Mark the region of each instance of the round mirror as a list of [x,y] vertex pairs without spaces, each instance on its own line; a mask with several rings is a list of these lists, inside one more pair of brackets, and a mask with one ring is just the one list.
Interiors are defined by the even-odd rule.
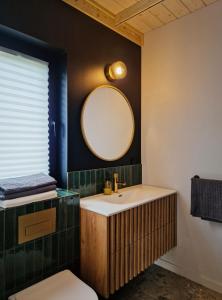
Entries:
[[84,139],[87,145],[94,155],[103,160],[112,161],[121,158],[130,149],[134,134],[134,118],[131,106],[126,97],[122,92],[113,86],[106,85],[97,88],[90,93],[85,102],[82,110],[81,119],[81,126]]

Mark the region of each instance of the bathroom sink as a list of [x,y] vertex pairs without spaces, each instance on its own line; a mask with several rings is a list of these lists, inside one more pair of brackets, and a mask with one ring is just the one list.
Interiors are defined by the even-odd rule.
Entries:
[[108,197],[104,195],[104,198],[100,200],[103,201],[110,203],[121,204],[134,203],[138,202],[138,196],[142,201],[143,196],[140,190],[138,189],[134,189],[134,190],[118,192],[119,193],[114,193]]
[[112,215],[140,205],[175,193],[177,192],[174,190],[151,186],[143,185],[137,185],[126,188],[120,189],[118,193],[114,193],[111,195],[98,194],[98,195],[91,196],[81,199],[80,204],[81,208],[82,208],[101,214],[105,216],[110,216]]

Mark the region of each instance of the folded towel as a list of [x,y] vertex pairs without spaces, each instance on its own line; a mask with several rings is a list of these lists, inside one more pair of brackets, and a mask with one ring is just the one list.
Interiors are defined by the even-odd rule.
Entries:
[[222,222],[222,181],[219,180],[201,179],[197,176],[191,179],[191,214],[196,217],[200,217],[203,219],[214,221]]
[[52,199],[57,198],[57,192],[55,191],[50,191],[48,192],[42,193],[25,197],[22,197],[9,200],[1,201],[0,202],[0,207],[5,208],[7,208],[19,206],[35,202],[37,202]]
[[47,185],[49,186],[41,187],[30,190],[19,192],[8,194],[5,195],[0,193],[0,200],[3,201],[17,198],[24,197],[28,196],[42,193],[51,191],[56,190],[56,185]]
[[50,185],[56,185],[56,180],[50,176],[43,173],[38,173],[40,174],[35,174],[33,175],[14,178],[2,179],[0,181],[0,192],[1,196],[9,195],[10,194],[14,193],[27,191],[38,188],[43,187]]

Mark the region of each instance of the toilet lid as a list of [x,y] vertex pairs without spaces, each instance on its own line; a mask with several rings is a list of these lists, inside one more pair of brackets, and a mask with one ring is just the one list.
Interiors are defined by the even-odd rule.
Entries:
[[72,273],[68,270],[65,270],[54,275],[26,289],[10,297],[9,296],[9,300],[66,300],[98,300],[96,293],[88,286]]

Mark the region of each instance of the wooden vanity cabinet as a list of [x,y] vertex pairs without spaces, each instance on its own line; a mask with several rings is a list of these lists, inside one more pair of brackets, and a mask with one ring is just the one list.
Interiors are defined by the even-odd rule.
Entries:
[[107,298],[121,287],[147,268],[168,251],[176,246],[177,227],[176,214],[177,210],[176,203],[176,194],[171,195],[155,200],[108,217],[99,214],[85,209],[81,208],[81,273],[82,279],[90,285],[101,295]]

